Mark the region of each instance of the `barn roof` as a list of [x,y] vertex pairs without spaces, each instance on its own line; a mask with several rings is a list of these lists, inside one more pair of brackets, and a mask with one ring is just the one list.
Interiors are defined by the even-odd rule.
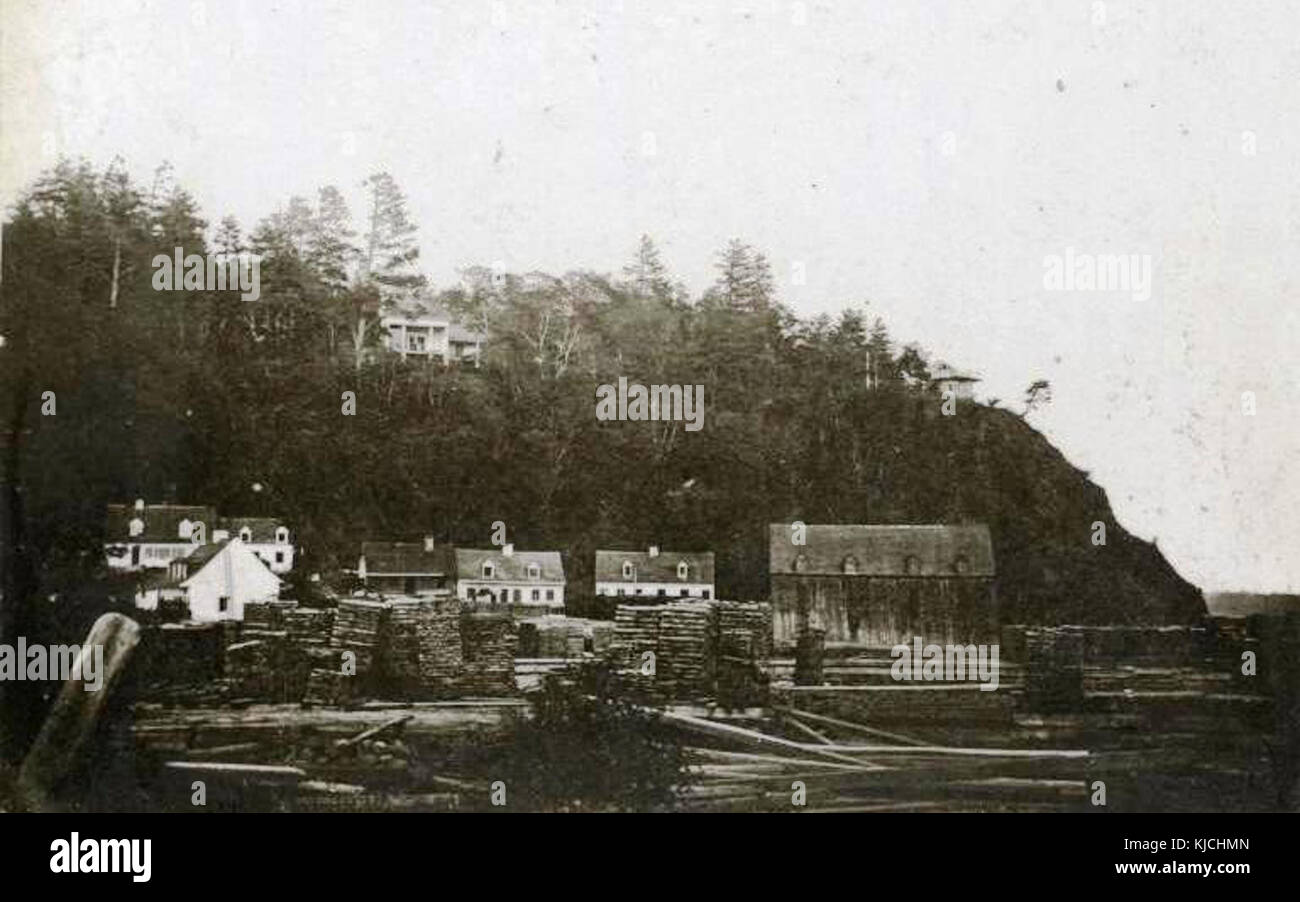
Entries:
[[378,575],[444,576],[450,574],[454,564],[449,546],[435,546],[432,551],[426,551],[423,542],[386,542],[368,541],[362,543],[361,554],[365,559],[367,575]]
[[987,525],[806,525],[804,535],[807,542],[802,546],[793,544],[791,524],[770,524],[769,535],[769,565],[771,574],[791,574],[844,575],[850,570],[858,575],[875,576],[915,576],[928,577],[955,576],[992,577],[995,573],[991,535]]
[[[108,504],[106,514],[105,541],[112,543],[180,543],[188,541],[188,537],[179,536],[179,526],[183,520],[203,523],[211,531],[216,519],[215,509],[208,505],[145,504],[143,512],[137,512],[133,504]],[[131,536],[129,527],[131,520],[138,516],[143,522],[143,531],[137,536]]]
[[[644,551],[596,550],[595,579],[602,582],[624,582],[622,571],[624,561],[633,564],[635,581],[670,583],[678,582],[709,583],[714,582],[714,554],[710,552],[692,552],[660,551],[655,557]],[[680,580],[677,574],[679,562],[687,563],[688,573],[686,580]]]
[[565,582],[565,577],[560,553],[556,551],[515,551],[507,557],[500,549],[471,549],[455,548],[457,575],[459,579],[482,579],[482,565],[490,561],[495,567],[495,576],[489,581],[528,582],[527,570],[528,564],[535,563],[541,568],[537,582]]

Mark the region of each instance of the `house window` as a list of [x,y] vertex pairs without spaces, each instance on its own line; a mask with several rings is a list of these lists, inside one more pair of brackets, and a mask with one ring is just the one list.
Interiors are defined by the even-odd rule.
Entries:
[[805,555],[801,554],[795,558],[793,565],[793,570],[796,572],[804,572],[807,567],[807,559]]
[[278,550],[275,554],[275,563],[280,564],[284,564],[284,552]]
[[246,526],[241,529],[239,535],[241,541],[245,543],[251,542],[252,535],[249,527]]
[[554,589],[546,589],[546,601],[554,601]]
[[688,564],[684,561],[680,561],[677,567],[677,576],[679,580],[686,580],[688,577]]
[[129,524],[129,535],[133,537],[138,536],[143,532],[144,524],[140,518],[133,518]]
[[495,569],[493,563],[484,563],[482,566],[482,575],[484,579],[492,579],[495,575]]
[[181,520],[178,527],[178,536],[182,539],[189,539],[191,536],[191,532],[193,524],[186,518]]
[[530,600],[535,602],[540,600],[540,590],[536,589],[531,590]]
[[514,599],[515,603],[522,603],[522,589],[514,589]]
[[959,555],[955,560],[953,566],[956,573],[961,574],[967,573],[969,569],[969,560],[964,556]]
[[702,598],[706,599],[710,599],[710,589],[705,589],[702,593]]
[[658,596],[661,597],[665,597],[666,595],[666,590],[662,588],[658,590]]
[[619,588],[616,593],[620,596],[625,596],[627,591],[623,588]]
[[228,611],[229,601],[229,597],[221,596],[218,601],[218,611],[223,613]]
[[279,544],[287,544],[289,540],[289,534],[287,528],[282,526],[277,528],[276,533],[276,542]]
[[634,569],[630,561],[624,561],[622,567],[622,575],[624,580],[629,580],[633,579]]
[[910,575],[914,575],[918,573],[920,568],[918,558],[913,555],[908,555],[904,561],[904,573]]
[[843,563],[843,572],[846,574],[856,574],[858,571],[858,560],[853,556],[851,555],[846,557]]
[[530,563],[527,568],[527,574],[530,579],[536,579],[540,577],[540,567],[535,563]]
[[423,333],[410,332],[408,336],[407,350],[414,352],[422,352],[426,350],[426,337]]

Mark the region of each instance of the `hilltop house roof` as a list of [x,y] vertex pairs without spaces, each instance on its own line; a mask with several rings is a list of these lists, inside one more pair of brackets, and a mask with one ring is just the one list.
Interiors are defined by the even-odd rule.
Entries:
[[216,529],[227,530],[231,536],[238,536],[243,528],[247,527],[250,531],[250,543],[274,543],[277,529],[286,525],[281,519],[272,517],[242,517],[232,516],[218,518]]
[[858,575],[883,577],[904,576],[938,577],[955,576],[993,577],[995,570],[991,535],[987,525],[806,525],[804,533],[805,545],[793,545],[791,524],[770,524],[769,537],[769,565],[771,574]]
[[[484,580],[483,567],[485,563],[493,563],[493,576],[486,581],[493,582],[540,582],[561,583],[566,582],[560,553],[555,551],[514,551],[509,556],[500,549],[487,550],[455,548],[455,559],[458,579]],[[528,564],[538,564],[539,574],[535,579],[528,576]]]
[[932,382],[954,381],[965,382],[976,382],[981,381],[980,377],[970,372],[958,370],[945,362],[939,360],[931,369],[930,373]]
[[[244,543],[236,539],[225,539],[219,542],[210,543],[200,546],[182,560],[186,567],[186,576],[178,585],[185,587],[206,567],[225,550],[229,549],[231,554],[245,556],[269,574],[271,570],[260,557],[247,548]],[[284,582],[278,577],[272,574],[278,583]]]
[[407,297],[392,300],[385,305],[382,312],[385,322],[404,321],[410,323],[445,323],[448,328],[448,339],[453,342],[478,343],[485,341],[485,335],[460,323],[454,315],[439,304],[427,299]]
[[388,542],[368,541],[361,544],[361,556],[365,559],[366,571],[369,575],[439,576],[451,574],[454,566],[450,548],[446,546],[435,546],[432,551],[426,551],[423,542]]
[[[180,535],[180,524],[187,519],[192,523],[201,522],[210,530],[216,520],[215,510],[212,506],[199,505],[145,504],[141,512],[132,504],[108,504],[106,515],[105,542],[161,543],[180,543],[189,541],[189,537]],[[144,527],[139,535],[130,535],[130,522],[138,516]]]
[[[714,554],[710,552],[681,552],[660,550],[655,556],[645,551],[596,550],[595,579],[599,582],[624,582],[623,567],[625,562],[633,564],[633,581],[642,582],[667,583],[683,582],[696,583],[712,583],[714,579]],[[678,577],[678,567],[681,562],[687,563],[687,577],[683,579]]]

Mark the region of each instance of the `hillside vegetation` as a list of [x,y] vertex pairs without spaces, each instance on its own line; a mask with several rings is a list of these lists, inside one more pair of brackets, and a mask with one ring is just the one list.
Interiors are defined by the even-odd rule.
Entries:
[[[892,342],[886,324],[852,308],[836,318],[798,319],[780,303],[764,256],[738,241],[719,252],[715,286],[694,298],[675,281],[647,238],[622,273],[510,274],[470,268],[456,287],[438,291],[424,282],[400,190],[383,174],[367,179],[369,216],[353,231],[338,191],[324,188],[314,203],[295,197],[246,236],[230,218],[212,230],[164,168],[148,190],[132,183],[118,164],[103,172],[65,162],[35,184],[5,225],[1,319],[8,598],[27,597],[49,582],[98,567],[105,503],[139,497],[212,503],[228,514],[276,513],[295,527],[304,572],[353,564],[360,540],[433,534],[441,540],[483,546],[499,519],[517,547],[562,549],[572,587],[589,586],[595,548],[659,546],[717,551],[719,589],[739,598],[766,593],[766,524],[773,521],[908,523],[987,522],[993,530],[1005,619],[1056,622],[1187,622],[1204,614],[1203,601],[1150,544],[1129,537],[1116,522],[1103,493],[1015,412],[964,401],[945,417],[938,396],[925,389],[928,354]],[[380,302],[395,298],[444,307],[490,338],[481,368],[402,360],[381,348]],[[235,292],[153,290],[151,258],[179,246],[189,253],[252,250],[263,254],[260,300],[244,303]],[[624,376],[633,383],[705,385],[705,428],[689,433],[681,422],[600,422],[594,415],[596,387]],[[1107,545],[1091,543],[1094,521],[1106,523]],[[54,392],[58,413],[43,416],[44,392]],[[355,392],[355,415],[343,415],[344,392]]]

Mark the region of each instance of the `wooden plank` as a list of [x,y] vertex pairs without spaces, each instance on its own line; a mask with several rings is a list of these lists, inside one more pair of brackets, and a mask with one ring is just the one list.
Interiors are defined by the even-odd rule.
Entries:
[[[100,719],[119,684],[140,639],[140,628],[136,622],[118,612],[103,614],[93,625],[82,645],[71,675],[64,683],[42,727],[21,766],[16,789],[28,808],[39,810],[52,807],[58,786],[82,763],[97,729]],[[99,675],[99,690],[89,691],[83,679],[82,659],[97,647],[102,648],[102,671]]]
[[365,730],[352,737],[337,740],[334,745],[338,748],[350,747],[400,727],[413,719],[414,714],[403,714],[388,720],[383,723]]
[[906,736],[877,729],[858,723],[792,708],[775,706],[774,710],[783,713],[811,720],[829,725],[857,731],[883,738],[890,738],[905,744],[921,746],[928,745],[925,741]]
[[791,716],[788,715],[784,717],[784,721],[794,727],[824,744],[829,745],[834,744],[832,740],[824,734],[817,731]]
[[771,736],[731,724],[716,723],[682,714],[666,711],[656,711],[652,709],[641,709],[653,715],[681,726],[692,731],[755,747],[794,750],[806,754],[812,754],[850,764],[872,766],[867,762],[850,757],[829,746],[811,745]]

